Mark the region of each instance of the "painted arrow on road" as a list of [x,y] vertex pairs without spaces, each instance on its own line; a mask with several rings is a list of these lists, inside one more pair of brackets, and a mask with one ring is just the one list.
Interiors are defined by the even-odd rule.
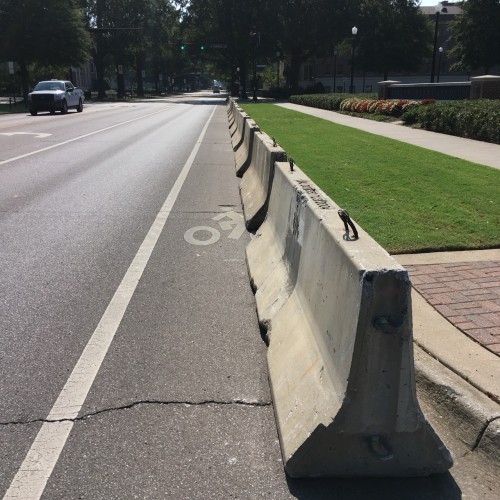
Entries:
[[37,138],[43,138],[51,136],[53,134],[47,133],[40,133],[22,132],[12,132],[8,133],[0,133],[0,135],[10,136],[17,135],[32,135],[36,137]]
[[[245,230],[245,226],[244,219],[242,215],[233,211],[227,211],[216,216],[211,219],[217,221],[218,221],[220,226],[223,230],[232,230],[228,237],[232,239],[239,239]],[[226,218],[231,220],[219,222]]]

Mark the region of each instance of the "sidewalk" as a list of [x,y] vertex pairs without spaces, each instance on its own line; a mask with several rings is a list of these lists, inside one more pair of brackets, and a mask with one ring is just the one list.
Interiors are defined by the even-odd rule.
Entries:
[[[484,429],[477,436],[478,444],[488,432],[493,437],[489,438],[491,456],[500,464],[500,317],[500,248],[491,250],[432,253],[394,256],[408,271],[413,287],[413,330],[416,347],[415,355],[417,380],[426,380],[420,385],[427,386],[427,397],[439,393],[435,406],[449,406],[444,412],[457,427],[467,427],[468,423],[474,421],[469,437],[464,437],[463,429],[458,429],[457,434],[462,441],[473,440],[474,429]],[[383,123],[340,114],[335,112],[291,104],[277,104],[283,107],[375,134],[398,140],[491,167],[500,169],[500,145],[491,144],[427,131],[408,128],[394,123]],[[451,379],[443,365],[453,373]],[[445,371],[435,372],[436,367]]]

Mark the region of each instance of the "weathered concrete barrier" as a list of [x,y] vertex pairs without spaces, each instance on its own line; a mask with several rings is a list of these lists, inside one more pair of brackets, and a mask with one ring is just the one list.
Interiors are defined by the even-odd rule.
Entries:
[[240,186],[240,192],[242,201],[246,227],[250,231],[256,230],[263,221],[266,216],[274,169],[274,165],[276,161],[284,161],[286,158],[286,152],[280,147],[265,133],[255,133],[252,148],[250,164],[244,174]]
[[268,216],[247,249],[247,262],[256,293],[258,312],[269,330],[268,364],[275,411],[285,468],[291,477],[346,476],[414,476],[445,472],[452,464],[451,456],[422,414],[416,398],[413,358],[410,282],[406,271],[360,227],[358,240],[348,240],[334,203],[297,168],[291,173],[288,163],[276,163]]
[[234,133],[231,138],[233,146],[233,150],[235,151],[242,145],[243,141],[243,134],[245,126],[245,121],[250,119],[249,115],[243,111],[238,109],[235,113],[235,129]]
[[243,141],[242,145],[238,149],[235,154],[235,163],[236,175],[241,178],[248,168],[251,162],[254,138],[255,134],[261,130],[253,120],[249,119],[244,121]]

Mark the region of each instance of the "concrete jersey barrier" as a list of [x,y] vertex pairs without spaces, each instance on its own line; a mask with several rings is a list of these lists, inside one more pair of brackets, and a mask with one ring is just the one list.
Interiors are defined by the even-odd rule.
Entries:
[[243,175],[240,185],[240,190],[246,227],[250,231],[256,230],[261,224],[266,216],[269,197],[274,170],[274,165],[276,161],[284,161],[286,158],[286,152],[280,147],[265,133],[255,133],[252,146],[251,159],[248,167]]
[[248,246],[247,257],[250,276],[258,293],[268,287],[266,299],[257,303],[259,317],[265,317],[270,335],[268,361],[271,387],[285,470],[293,477],[344,476],[417,476],[444,472],[453,465],[450,454],[424,417],[417,402],[413,358],[410,282],[406,271],[365,232],[359,227],[359,239],[354,241],[343,240],[344,226],[337,213],[338,209],[298,167],[291,173],[288,163],[276,163],[268,217]]

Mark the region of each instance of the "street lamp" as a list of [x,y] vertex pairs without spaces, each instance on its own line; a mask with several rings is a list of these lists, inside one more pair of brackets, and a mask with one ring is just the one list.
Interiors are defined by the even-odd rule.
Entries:
[[438,63],[437,78],[437,84],[438,82],[439,84],[440,78],[441,60],[443,51],[443,47],[439,47],[438,51],[439,53]]
[[349,88],[350,93],[354,93],[354,87],[353,83],[354,73],[354,69],[355,47],[355,37],[358,31],[358,29],[355,25],[352,29],[352,39],[351,56],[352,54],[351,63],[351,67],[350,86],[350,90]]
[[277,62],[277,85],[278,89],[280,85],[279,79],[280,80],[279,76],[280,74],[280,62],[281,52],[279,51],[276,52]]
[[241,82],[240,71],[240,67],[238,67],[236,68],[237,74],[238,94],[238,98],[241,98],[242,100],[242,91],[241,93],[242,87]]
[[333,56],[334,54],[334,58],[333,77],[333,91],[335,94],[336,90],[336,83],[337,65],[337,59],[338,53],[337,49],[334,49]]
[[254,102],[257,102],[257,86],[256,63],[256,52],[257,38],[258,34],[257,32],[252,30],[250,33],[250,36],[252,40],[253,52],[253,69],[252,92],[252,98]]
[[430,83],[434,83],[434,78],[436,58],[437,47],[438,37],[439,19],[441,10],[441,5],[439,4],[435,6],[435,24],[434,37],[433,50],[432,63],[431,72]]

